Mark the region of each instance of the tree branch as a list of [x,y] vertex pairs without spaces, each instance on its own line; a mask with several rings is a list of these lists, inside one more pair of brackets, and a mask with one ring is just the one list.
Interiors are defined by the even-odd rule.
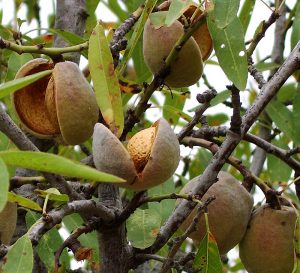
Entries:
[[[214,155],[209,164],[203,173],[199,178],[191,194],[199,194],[201,197],[206,192],[211,185],[217,181],[217,174],[225,163],[227,159],[244,136],[256,120],[259,115],[270,101],[276,94],[282,85],[295,70],[299,68],[300,64],[300,41],[295,48],[283,64],[275,74],[263,88],[261,92],[243,117],[241,135],[235,134],[229,130],[224,141],[217,153]],[[194,207],[194,204],[183,200],[175,209],[173,213],[160,230],[155,241],[152,246],[142,250],[134,249],[138,253],[154,253],[160,249],[168,240],[186,218]]]

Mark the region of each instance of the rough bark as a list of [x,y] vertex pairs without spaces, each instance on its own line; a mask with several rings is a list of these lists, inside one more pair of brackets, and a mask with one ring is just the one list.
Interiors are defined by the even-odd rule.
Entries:
[[[127,273],[130,268],[130,263],[132,259],[131,249],[127,242],[126,235],[126,231],[125,222],[123,224],[117,227],[98,234],[99,235],[100,255],[101,259],[100,264],[100,273]],[[119,193],[119,188],[111,184],[101,184],[98,189],[99,201],[104,205],[109,207],[113,207],[117,209],[122,209],[122,202]]]
[[[87,14],[85,4],[85,0],[58,0],[56,6],[56,10],[55,29],[61,29],[65,31],[71,32],[79,36],[83,36],[84,31],[85,27],[85,22],[88,15]],[[54,47],[64,47],[69,44],[61,37],[57,36],[54,43]],[[79,63],[80,57],[80,52],[76,53],[73,53],[70,60],[74,62]]]

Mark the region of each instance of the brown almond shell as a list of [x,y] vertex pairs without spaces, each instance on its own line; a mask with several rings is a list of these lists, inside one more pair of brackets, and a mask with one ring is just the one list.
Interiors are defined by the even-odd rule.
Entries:
[[136,190],[141,190],[156,186],[164,182],[172,176],[176,170],[180,160],[180,152],[179,143],[177,138],[172,129],[168,123],[165,119],[161,118],[152,126],[157,126],[157,131],[155,139],[152,148],[149,160],[140,176],[140,182],[138,183],[136,182],[134,186]]
[[132,184],[137,178],[137,173],[135,169],[134,164],[129,154],[125,148],[116,136],[106,127],[102,123],[97,123],[94,128],[93,141],[93,158],[95,166],[98,170],[118,176],[126,180],[128,183],[123,183],[119,186],[124,186]]
[[247,271],[251,273],[292,273],[294,265],[294,248],[293,244],[294,240],[294,233],[296,218],[296,212],[292,207],[282,206],[280,210],[274,210],[267,204],[256,209],[253,213],[245,235],[239,246],[240,257]]
[[[219,181],[212,185],[200,200],[204,202],[211,196],[215,196],[216,198],[208,207],[208,217],[210,229],[216,240],[220,253],[225,254],[236,245],[240,242],[244,235],[250,218],[253,205],[253,201],[251,195],[246,190],[233,176],[226,172],[221,171],[218,175]],[[197,231],[191,233],[189,237],[199,243],[204,237],[206,233],[206,228],[204,216],[201,216],[197,226]],[[187,193],[191,192],[195,183],[197,184],[198,176],[187,183],[181,191],[181,193]],[[196,214],[195,208],[184,222],[181,227],[182,230],[186,230],[192,221]]]
[[[204,22],[192,35],[199,47],[201,52],[203,62],[204,61],[206,61],[209,57],[213,49],[213,42],[211,36],[209,32],[207,23],[205,18]],[[191,18],[194,12],[196,11],[197,7],[195,4],[191,4],[186,10],[183,15],[187,18]],[[199,19],[203,12],[201,9],[198,9],[195,16],[195,20]]]
[[128,152],[115,135],[113,135],[111,131],[103,125],[99,123],[96,124],[93,137],[93,156],[95,165],[98,170],[119,176],[127,181],[127,183],[122,183],[118,186],[138,191],[144,190],[160,184],[164,182],[172,176],[178,165],[180,158],[180,154],[179,143],[176,136],[166,120],[161,119],[152,126],[157,127],[155,139],[153,144],[148,162],[141,173],[137,173],[133,161]]
[[[27,131],[41,138],[52,138],[59,135],[59,129],[53,125],[47,112],[44,98],[46,90],[50,77],[51,76],[47,76],[13,93],[12,98],[13,104],[16,112],[22,124],[22,127]],[[30,61],[25,64],[20,68],[15,77],[16,79],[20,78],[39,72],[53,68],[53,64],[48,61],[47,59],[38,58]]]
[[[157,29],[151,23],[150,19],[148,19],[144,27],[143,42],[143,51],[145,62],[154,75],[158,73],[163,66],[166,58],[167,58],[173,47],[179,38],[184,32],[183,26],[179,21],[175,21],[170,27],[164,26]],[[203,72],[203,64],[200,50],[196,42],[191,36],[181,49],[176,60],[171,64],[170,73],[165,79],[165,83],[170,87],[187,87],[198,82]]]
[[52,75],[53,82],[46,91],[50,94],[54,92],[57,117],[58,122],[63,141],[67,144],[73,145],[81,143],[87,140],[93,133],[93,129],[99,117],[99,111],[94,93],[91,87],[82,74],[78,66],[74,63],[66,61],[55,64]]
[[[211,36],[209,32],[206,19],[205,20],[204,22],[192,35],[200,49],[202,57],[203,62],[207,60],[209,57],[213,49],[213,44]],[[196,15],[194,16],[194,20],[197,20],[202,15],[203,11],[196,6],[196,5],[192,3],[193,4],[189,5],[183,13],[185,20],[190,20],[192,17],[195,11],[196,11]],[[165,1],[158,7],[162,11],[166,11],[170,8],[171,1]],[[183,25],[184,23],[182,16],[178,19]]]

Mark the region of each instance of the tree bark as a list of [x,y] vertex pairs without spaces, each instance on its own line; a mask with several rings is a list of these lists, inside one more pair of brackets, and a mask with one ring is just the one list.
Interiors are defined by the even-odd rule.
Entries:
[[[71,32],[79,36],[83,36],[84,31],[85,27],[85,22],[88,15],[86,11],[85,0],[58,0],[56,6],[56,10],[55,29],[61,29],[65,31]],[[69,45],[60,35],[55,38],[54,47],[65,47]],[[73,53],[70,60],[76,63],[79,63],[80,57],[80,52],[76,53]]]
[[[100,252],[101,261],[100,262],[100,273],[127,273],[130,268],[130,263],[132,259],[132,253],[131,248],[128,243],[126,237],[126,231],[125,222],[123,224],[115,228],[98,233],[99,238]],[[103,183],[98,187],[99,200],[103,205],[120,209],[122,208],[122,202],[119,193],[119,188],[112,184],[108,184]]]

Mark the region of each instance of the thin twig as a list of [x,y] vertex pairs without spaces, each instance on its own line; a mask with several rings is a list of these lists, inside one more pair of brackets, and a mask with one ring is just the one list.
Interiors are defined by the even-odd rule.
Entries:
[[184,33],[179,39],[174,46],[166,59],[165,64],[155,76],[151,83],[145,88],[144,92],[141,96],[141,98],[134,110],[130,109],[129,110],[125,119],[125,124],[123,132],[120,138],[121,140],[125,139],[128,132],[130,132],[134,125],[138,122],[140,117],[150,106],[148,102],[150,98],[156,89],[162,85],[165,78],[169,73],[170,66],[175,59],[177,58],[180,51],[183,46],[186,42],[192,35],[204,22],[207,15],[205,11],[197,20],[196,22],[186,29]]
[[199,94],[197,95],[197,99],[202,105],[196,110],[194,115],[191,121],[181,129],[181,130],[177,135],[178,140],[180,141],[192,131],[194,127],[195,126],[199,123],[201,119],[203,114],[210,105],[210,102],[217,94],[216,90],[212,89],[213,90],[208,90],[203,93],[204,94]]

